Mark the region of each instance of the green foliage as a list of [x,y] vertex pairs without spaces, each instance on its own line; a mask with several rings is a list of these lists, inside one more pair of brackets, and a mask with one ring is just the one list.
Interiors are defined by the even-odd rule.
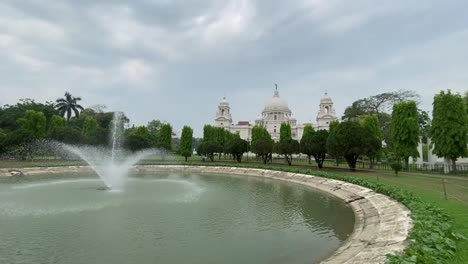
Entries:
[[58,141],[69,144],[81,144],[85,143],[85,139],[81,131],[76,128],[68,126],[64,126],[66,127],[57,127],[49,133],[49,138]]
[[430,132],[431,139],[434,145],[433,153],[441,157],[447,157],[452,160],[453,170],[456,170],[456,160],[460,157],[464,157],[468,155],[467,149],[468,139],[467,135],[468,133],[468,116],[467,118],[464,99],[459,94],[452,94],[450,90],[446,93],[442,91],[434,97],[433,110],[433,117],[432,128]]
[[427,144],[427,139],[429,135],[431,124],[431,120],[427,111],[424,111],[420,109],[418,109],[419,115],[419,123],[420,135],[422,138],[422,143]]
[[124,147],[132,151],[136,151],[148,148],[154,147],[154,139],[150,132],[149,131],[145,126],[140,126],[138,127],[133,127],[125,131],[125,134]]
[[[309,155],[309,154],[313,156],[320,170],[323,166],[323,165],[327,152],[327,141],[330,133],[326,130],[320,130],[313,133],[305,138],[303,137],[304,141],[301,140],[301,149],[304,154]],[[307,153],[303,152],[306,151]]]
[[408,169],[408,161],[409,157],[418,157],[419,155],[417,148],[419,143],[419,119],[418,110],[415,102],[410,101],[408,102],[402,102],[394,105],[392,115],[392,134],[394,151],[397,156],[403,158],[405,164],[405,168]]
[[273,146],[274,142],[271,138],[271,136],[268,132],[265,127],[256,125],[252,129],[252,135],[251,150],[256,154],[262,159],[265,165],[268,159],[271,155],[273,150]]
[[341,123],[337,120],[334,120],[330,122],[329,127],[329,132],[331,132]]
[[231,132],[232,137],[231,135],[226,143],[226,153],[233,155],[237,162],[241,163],[243,154],[248,151],[248,142],[244,140],[242,140],[238,134],[232,134]]
[[329,153],[333,153],[334,157],[343,156],[347,162],[351,170],[355,170],[357,160],[361,154],[363,154],[365,150],[365,143],[366,129],[359,123],[355,121],[346,121],[341,123],[335,128],[330,132],[327,142],[327,149]]
[[387,112],[396,104],[405,101],[411,100],[415,101],[419,100],[419,95],[412,91],[401,90],[394,92],[387,92],[357,100],[349,107],[347,107],[342,118],[344,120],[352,120],[359,119],[367,115],[376,115],[378,119],[380,128],[382,132],[383,139],[388,147],[393,147],[393,141],[391,131],[391,117]]
[[158,143],[158,147],[163,148],[167,150],[171,150],[172,142],[172,126],[169,124],[162,124],[161,127],[159,134]]
[[26,111],[31,110],[38,112],[42,112],[48,121],[54,115],[59,114],[54,108],[53,104],[48,102],[44,103],[38,103],[31,99],[21,99],[17,104],[13,105],[7,105],[2,109],[0,111],[0,127],[6,132],[12,131],[20,128],[20,124],[16,121],[20,118],[24,117]]
[[310,134],[314,132],[315,131],[313,127],[311,125],[307,125],[304,127],[303,134],[303,135],[308,134]]
[[277,147],[278,153],[284,155],[287,162],[290,167],[292,165],[293,155],[299,153],[300,146],[298,141],[291,138],[287,138],[282,140],[281,140],[277,143]]
[[278,153],[284,155],[285,158],[288,164],[288,165],[292,165],[292,161],[293,157],[292,155],[298,153],[300,148],[298,141],[292,139],[291,132],[291,126],[287,123],[282,123],[280,129],[280,139],[277,145],[276,149]]
[[291,126],[287,123],[282,123],[280,127],[280,142],[286,140],[288,140],[292,138],[291,133]]
[[187,161],[187,158],[191,156],[193,151],[192,149],[193,135],[193,129],[188,126],[184,126],[182,130],[180,145],[179,149],[179,153],[184,157],[185,157],[185,161]]
[[66,124],[66,120],[62,117],[58,115],[53,115],[50,119],[48,129],[49,133],[59,127],[64,127],[68,124]]
[[86,116],[84,122],[82,131],[83,135],[87,142],[92,144],[96,144],[98,131],[99,126],[98,125],[97,121],[94,117],[90,116]]
[[25,130],[30,131],[34,136],[34,138],[38,138],[37,139],[45,137],[46,133],[46,125],[47,125],[45,116],[42,112],[38,112],[33,110],[27,110],[23,118],[18,119],[18,121],[21,125],[21,128]]
[[372,168],[374,163],[380,152],[382,147],[382,134],[379,126],[378,119],[376,115],[369,115],[364,117],[362,124],[365,130],[364,133],[365,133],[363,138],[364,142],[364,150],[363,154],[364,154],[369,158],[370,162],[370,167]]
[[311,164],[311,157],[313,154],[314,153],[312,149],[311,150],[312,139],[315,132],[312,126],[308,125],[304,127],[304,131],[302,137],[300,141],[300,152],[308,156],[308,163]]
[[151,133],[156,135],[157,136],[163,124],[160,120],[153,120],[149,122],[148,121],[147,128],[150,132]]
[[80,97],[76,97],[72,96],[69,92],[65,92],[64,98],[60,98],[56,100],[56,103],[55,108],[59,111],[60,115],[65,116],[66,114],[66,118],[68,122],[72,116],[72,110],[76,117],[78,117],[80,113],[81,112],[79,111],[85,109],[80,105],[78,103],[81,99]]
[[390,166],[394,172],[397,177],[400,170],[401,171],[403,167],[399,161],[395,161],[391,163]]
[[198,153],[205,155],[212,161],[214,161],[214,153],[219,153],[223,152],[224,137],[225,133],[223,128],[219,128],[209,125],[204,126],[203,140],[198,149]]

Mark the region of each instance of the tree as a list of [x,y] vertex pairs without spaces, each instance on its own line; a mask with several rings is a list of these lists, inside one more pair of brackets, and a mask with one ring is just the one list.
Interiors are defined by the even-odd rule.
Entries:
[[180,145],[179,151],[182,156],[185,157],[185,161],[187,161],[187,158],[191,156],[193,151],[192,149],[193,135],[193,129],[188,126],[184,126],[182,130]]
[[335,128],[330,132],[327,142],[327,151],[333,150],[335,154],[333,155],[343,156],[347,162],[349,167],[351,171],[354,171],[356,167],[356,163],[359,157],[364,151],[363,147],[364,143],[365,129],[359,122],[351,120],[352,121],[346,121],[341,123]]
[[305,134],[301,140],[301,152],[308,155],[310,161],[310,156],[313,156],[320,170],[323,166],[323,163],[325,159],[327,151],[327,146],[326,146],[329,134],[328,130],[319,130],[319,131],[307,134]]
[[86,116],[84,122],[82,132],[87,142],[92,144],[96,143],[97,139],[98,127],[99,127],[97,121],[94,117],[90,116]]
[[61,127],[65,127],[66,125],[66,120],[62,117],[58,115],[53,115],[50,119],[48,129],[49,133],[57,128]]
[[342,115],[342,120],[360,119],[361,118],[368,115],[377,115],[379,126],[382,132],[383,139],[388,147],[392,147],[391,120],[391,116],[389,112],[393,107],[393,105],[405,101],[418,101],[420,97],[418,94],[413,91],[401,90],[394,92],[386,92],[355,101],[351,106],[346,108],[343,117]]
[[468,132],[468,121],[464,99],[458,94],[452,94],[450,90],[447,92],[442,91],[434,97],[433,108],[433,115],[432,128],[430,131],[430,135],[434,146],[433,153],[441,157],[448,157],[452,162],[452,170],[456,172],[456,160],[460,157],[465,157],[468,155],[467,148],[468,140],[467,136]]
[[23,118],[18,119],[18,121],[21,125],[21,128],[31,132],[34,136],[36,139],[45,137],[46,131],[46,119],[45,115],[41,112],[39,112],[32,110],[28,110]]
[[240,163],[242,161],[242,157],[244,153],[248,151],[248,142],[244,140],[242,140],[238,134],[234,134],[230,133],[232,135],[226,143],[226,152],[232,155],[236,160],[236,161]]
[[407,102],[402,102],[394,105],[392,115],[392,134],[394,151],[397,156],[403,158],[405,165],[405,169],[407,170],[409,166],[409,157],[418,157],[419,155],[417,148],[419,143],[419,119],[418,110],[415,102],[411,101]]
[[379,125],[378,119],[376,115],[367,115],[363,120],[363,126],[365,130],[364,139],[364,154],[369,158],[370,164],[370,168],[373,168],[373,165],[382,147],[382,134]]
[[198,149],[200,154],[206,155],[212,161],[214,161],[214,153],[219,153],[223,151],[222,147],[219,143],[217,139],[217,137],[219,134],[219,130],[217,130],[217,128],[210,125],[205,125],[203,131],[203,140]]
[[225,152],[225,147],[226,134],[229,133],[231,133],[221,127],[213,127],[212,130],[213,135],[213,139],[216,144],[217,148],[216,148],[215,152],[219,153],[219,159],[221,159],[221,153],[224,152]]
[[271,136],[268,132],[265,127],[256,125],[252,128],[252,135],[251,150],[261,158],[265,165],[272,152],[274,143],[272,139],[271,140]]
[[85,142],[85,140],[81,131],[76,128],[68,126],[63,126],[65,127],[57,127],[49,133],[49,138],[50,138],[57,141],[69,144],[81,144]]
[[308,163],[311,164],[311,158],[313,154],[313,153],[310,147],[313,135],[315,132],[312,126],[310,125],[306,125],[304,128],[303,134],[300,143],[300,152],[308,156]]
[[[339,150],[336,145],[328,145],[328,143],[327,144],[327,153],[334,157],[336,166],[340,166],[339,165],[341,159],[341,155],[339,152]],[[335,121],[331,121],[329,127],[329,136],[331,135],[334,130],[338,127],[340,123],[338,120],[333,120]],[[327,141],[328,142],[328,138]]]
[[152,136],[148,129],[144,126],[141,126],[137,127],[133,127],[125,131],[124,143],[124,147],[134,152],[140,150],[153,147],[154,145],[154,141],[152,140]]
[[16,121],[25,116],[26,111],[31,110],[38,112],[42,112],[45,116],[48,121],[50,120],[52,116],[58,114],[58,111],[56,111],[53,104],[49,102],[44,103],[38,103],[31,99],[20,99],[18,103],[14,105],[6,105],[1,109],[0,114],[0,126],[5,133],[15,130],[20,128],[21,124]]
[[419,117],[419,125],[421,140],[422,143],[427,144],[428,141],[427,140],[428,137],[431,124],[431,120],[427,111],[424,111],[420,109],[418,109]]
[[171,150],[172,140],[172,126],[169,124],[162,124],[161,127],[159,134],[158,142],[158,146],[167,150]]
[[293,154],[295,154],[299,152],[299,143],[295,140],[292,139],[291,132],[291,126],[287,123],[282,123],[280,129],[280,139],[277,146],[278,146],[279,155],[280,154],[284,155],[285,158],[288,164],[288,165],[292,165]]
[[79,110],[83,110],[84,108],[80,105],[78,103],[81,99],[80,97],[76,97],[72,96],[69,92],[65,92],[64,98],[60,98],[56,100],[56,104],[55,106],[58,111],[59,111],[60,115],[65,116],[66,113],[67,122],[68,120],[69,122],[73,111],[76,117],[77,116],[78,117],[80,113]]

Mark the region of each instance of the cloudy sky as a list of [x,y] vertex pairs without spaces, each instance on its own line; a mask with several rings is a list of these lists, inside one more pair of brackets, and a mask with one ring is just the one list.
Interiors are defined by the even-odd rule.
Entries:
[[327,91],[333,98],[339,115],[355,100],[383,92],[404,89],[414,90],[422,95],[421,107],[430,111],[433,95],[442,89],[464,92],[468,89],[468,6],[467,0],[449,1],[303,0],[153,0],[125,1],[3,0],[0,4],[0,104],[12,104],[21,98],[34,98],[38,101],[55,100],[67,91],[83,98],[82,106],[105,104],[108,110],[123,110],[134,124],[143,124],[152,119],[168,120],[178,130],[186,124],[196,128],[196,135],[200,135],[203,124],[213,122],[218,102],[225,94],[230,101],[234,120],[254,120],[261,111],[266,101],[273,95],[274,83],[278,83],[281,96],[286,99],[299,122],[315,121],[320,97]]

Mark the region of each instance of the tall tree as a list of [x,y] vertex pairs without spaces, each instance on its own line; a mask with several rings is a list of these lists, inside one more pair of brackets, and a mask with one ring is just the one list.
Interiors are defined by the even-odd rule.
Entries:
[[335,156],[343,156],[347,162],[350,169],[353,171],[355,170],[357,161],[360,155],[362,155],[364,151],[364,145],[365,129],[359,122],[351,120],[352,121],[346,121],[341,123],[335,128],[331,131],[328,137],[327,143],[327,147],[328,151],[333,150]]
[[[327,144],[327,153],[331,155],[335,160],[335,165],[338,167],[341,159],[341,155],[339,152],[339,150],[336,145],[328,145],[328,143]],[[340,123],[338,120],[333,120],[335,121],[331,121],[329,127],[329,136],[331,135],[334,130],[338,127]],[[328,138],[327,141],[328,142]]]
[[219,128],[209,125],[205,125],[203,131],[203,139],[201,144],[199,148],[199,153],[206,155],[211,161],[214,161],[214,154],[217,153],[221,153],[223,150],[223,145],[221,145],[221,143],[224,139],[224,130],[223,128]]
[[373,114],[377,116],[382,133],[383,139],[388,147],[392,147],[391,120],[391,116],[388,111],[392,111],[393,105],[405,101],[418,101],[421,97],[413,91],[403,90],[392,92],[386,92],[355,101],[351,106],[346,108],[343,117],[342,115],[342,120],[360,119],[365,116]]
[[467,148],[468,140],[467,136],[468,132],[468,120],[466,112],[466,108],[464,100],[460,94],[452,94],[450,90],[447,92],[442,91],[434,97],[433,108],[433,115],[432,128],[430,131],[430,135],[434,146],[433,153],[441,157],[448,157],[452,162],[452,170],[456,172],[456,162],[459,157],[466,157],[468,154]]
[[409,166],[409,157],[420,157],[417,149],[419,142],[419,119],[418,110],[415,102],[411,101],[407,102],[402,102],[394,105],[392,115],[392,134],[394,151],[397,157],[404,159],[405,167],[407,170]]
[[71,121],[70,120],[72,114],[72,110],[74,112],[75,116],[79,117],[80,111],[78,110],[85,110],[82,106],[78,104],[78,101],[82,100],[81,97],[76,97],[72,96],[69,92],[65,92],[64,98],[60,98],[56,100],[56,104],[55,106],[58,111],[59,111],[60,115],[65,116],[66,114],[67,121]]
[[422,143],[427,144],[427,139],[429,135],[429,132],[431,124],[431,120],[427,111],[424,111],[420,109],[418,109],[419,115],[419,126],[421,139]]
[[287,123],[282,123],[280,129],[280,139],[278,143],[278,148],[279,154],[283,154],[285,158],[287,163],[291,166],[292,164],[293,154],[295,154],[299,152],[299,143],[295,140],[292,139],[291,132],[291,126]]
[[265,127],[256,125],[252,129],[252,139],[251,146],[252,152],[256,153],[262,160],[264,164],[266,164],[268,159],[271,155],[273,148],[274,141],[271,139],[271,135],[268,132]]
[[193,151],[192,147],[193,137],[193,129],[188,126],[184,126],[182,130],[180,145],[179,151],[181,155],[185,158],[185,161],[191,156]]
[[86,116],[84,122],[82,131],[83,135],[88,143],[92,144],[96,142],[97,135],[98,131],[98,125],[97,121],[94,117],[90,116]]
[[248,142],[240,138],[239,134],[227,133],[232,134],[226,138],[229,138],[226,142],[226,153],[230,154],[234,157],[236,161],[240,163],[242,161],[242,157],[244,153],[248,151]]
[[312,140],[313,136],[315,132],[313,127],[310,125],[306,125],[304,128],[303,134],[301,139],[300,142],[300,152],[308,156],[308,163],[311,164],[311,158],[313,154],[313,152],[311,148]]
[[158,145],[159,147],[167,150],[171,150],[172,142],[172,127],[171,125],[166,123],[162,125],[159,134]]
[[382,134],[379,125],[378,119],[376,115],[367,115],[363,120],[363,126],[365,130],[364,143],[364,154],[369,158],[370,164],[370,168],[373,168],[374,163],[377,158],[382,147]]
[[55,110],[53,103],[47,102],[45,104],[36,102],[32,99],[20,99],[19,102],[14,105],[5,105],[0,112],[0,128],[6,132],[12,131],[20,128],[21,125],[17,122],[18,119],[24,117],[26,111],[31,110],[38,112],[42,112],[45,116],[48,122],[52,116],[58,114],[59,111]]
[[147,126],[148,130],[152,133],[156,133],[159,132],[160,129],[163,123],[159,120],[150,120],[152,121],[148,122]]
[[[326,146],[329,134],[328,130],[320,130],[309,134],[301,140],[301,149],[304,154],[311,155],[313,156],[320,170],[322,168],[326,156],[327,150],[327,146]],[[303,152],[306,151],[307,153]]]
[[28,110],[23,118],[18,119],[18,121],[21,125],[21,128],[29,131],[33,134],[35,138],[41,138],[45,137],[46,133],[46,119],[45,115],[41,112],[39,112],[32,110]]
[[53,115],[50,120],[49,122],[48,131],[50,133],[56,129],[60,127],[65,127],[66,125],[66,120],[62,117],[58,115]]
[[152,136],[148,129],[144,126],[139,126],[137,127],[133,127],[126,130],[124,134],[124,146],[128,149],[132,151],[136,151],[144,149],[153,147],[154,143],[152,139]]

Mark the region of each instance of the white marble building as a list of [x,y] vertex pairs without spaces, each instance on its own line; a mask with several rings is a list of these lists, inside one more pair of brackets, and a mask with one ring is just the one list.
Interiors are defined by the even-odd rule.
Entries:
[[[301,140],[304,128],[309,123],[299,124],[293,115],[286,101],[280,97],[277,89],[276,89],[273,96],[266,104],[260,116],[255,120],[253,125],[250,121],[240,121],[236,124],[233,123],[230,106],[226,98],[224,96],[218,106],[218,110],[216,114],[215,123],[215,127],[222,127],[233,133],[238,133],[242,139],[249,141],[251,140],[251,130],[254,125],[260,125],[265,126],[271,135],[273,140],[278,141],[280,134],[280,128],[281,124],[286,122],[290,124],[292,129],[292,137],[297,140]],[[337,119],[336,114],[331,97],[326,94],[320,101],[319,110],[316,118],[317,124],[310,124],[317,130],[324,129],[328,130],[330,122]]]

